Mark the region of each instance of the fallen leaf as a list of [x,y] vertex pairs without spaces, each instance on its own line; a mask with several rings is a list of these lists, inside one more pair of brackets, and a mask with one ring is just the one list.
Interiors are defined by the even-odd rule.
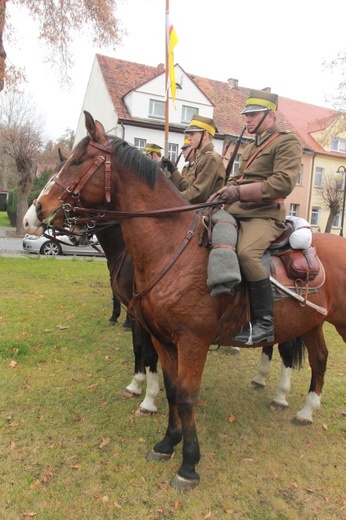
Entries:
[[204,518],[204,520],[206,520],[212,517],[213,516],[210,510],[208,514],[207,512],[207,514]]
[[115,508],[120,509],[123,507],[121,506],[116,502],[113,503],[113,504]]
[[198,403],[198,407],[199,406],[207,407],[208,405],[206,401],[201,401]]
[[109,438],[102,438],[102,441],[99,447],[102,449],[103,448],[109,444],[111,439]]
[[95,383],[90,385],[86,388],[91,389],[95,387],[99,386],[99,383]]
[[40,485],[40,481],[38,480],[34,482],[35,483],[30,484],[29,489],[34,489]]
[[180,506],[180,502],[177,500],[175,500],[174,505],[174,510],[179,510]]
[[69,468],[71,469],[79,469],[83,466],[82,465],[81,463],[77,463],[73,465],[70,465]]
[[18,364],[16,361],[12,360],[9,364],[8,366],[11,368],[15,368]]
[[291,482],[292,487],[297,488],[299,487],[297,483],[295,482]]
[[328,426],[325,422],[323,425],[322,423],[322,427],[324,430],[328,430]]
[[23,513],[24,516],[32,518],[36,516],[37,514],[38,513],[30,512],[28,513]]
[[232,422],[231,423],[235,421],[235,416],[233,414],[230,414],[229,418],[228,416],[228,422]]
[[65,325],[59,324],[57,324],[56,327],[60,330],[68,329],[69,327]]
[[252,462],[255,460],[251,458],[244,458],[243,460],[247,462]]
[[234,510],[226,509],[225,512],[227,514],[233,514]]
[[141,436],[139,439],[139,442],[144,443],[147,441],[143,438]]
[[101,503],[107,503],[109,501],[109,497],[107,496],[103,496],[101,501],[103,502]]

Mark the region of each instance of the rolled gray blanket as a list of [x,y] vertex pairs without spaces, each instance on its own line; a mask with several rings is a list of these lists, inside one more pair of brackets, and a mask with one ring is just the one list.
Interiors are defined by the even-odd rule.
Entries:
[[237,236],[237,227],[235,219],[229,213],[224,210],[220,210],[212,216],[212,249],[209,256],[207,285],[210,290],[212,296],[216,296],[220,294],[227,294],[232,295],[234,291],[233,287],[241,281],[241,274],[238,260],[236,252]]

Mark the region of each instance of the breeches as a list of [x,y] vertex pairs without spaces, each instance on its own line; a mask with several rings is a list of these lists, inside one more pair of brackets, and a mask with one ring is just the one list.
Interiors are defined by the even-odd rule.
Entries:
[[262,257],[264,252],[275,239],[279,237],[285,228],[285,223],[278,220],[270,219],[253,218],[248,220],[238,220],[240,228],[237,245],[237,253],[240,266],[245,278],[249,281],[257,281],[268,277],[268,276],[261,262]]

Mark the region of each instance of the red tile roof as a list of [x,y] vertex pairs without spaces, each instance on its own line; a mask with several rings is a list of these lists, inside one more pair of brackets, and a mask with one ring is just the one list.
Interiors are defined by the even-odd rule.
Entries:
[[[157,67],[149,66],[112,58],[97,54],[97,58],[104,78],[119,119],[128,120],[134,120],[128,111],[123,99],[126,94],[158,76],[164,72],[164,68],[162,64]],[[214,119],[220,134],[239,135],[243,129],[244,121],[241,111],[245,105],[245,101],[249,92],[249,88],[228,85],[228,82],[222,82],[186,73],[196,85],[209,99],[214,106]],[[277,115],[277,119],[280,127],[293,131],[300,138],[303,147],[310,148],[316,152],[325,153],[322,147],[311,137],[311,133],[325,129],[342,113],[338,111],[285,98],[279,96],[279,105]]]

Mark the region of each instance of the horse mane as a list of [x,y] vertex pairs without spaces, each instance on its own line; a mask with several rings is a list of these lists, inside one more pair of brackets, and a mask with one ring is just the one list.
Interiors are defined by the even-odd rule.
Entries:
[[[108,142],[108,146],[110,146],[114,152],[115,161],[118,166],[123,167],[130,171],[140,179],[144,181],[152,188],[156,185],[159,174],[161,170],[157,162],[150,159],[136,148],[120,138],[108,135],[106,135]],[[74,160],[77,161],[81,158],[91,140],[88,136],[80,141],[76,146],[73,153]]]

